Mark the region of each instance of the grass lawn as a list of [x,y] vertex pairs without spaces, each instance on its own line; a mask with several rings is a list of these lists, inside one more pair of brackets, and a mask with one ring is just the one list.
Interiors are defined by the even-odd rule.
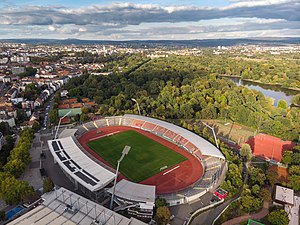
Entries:
[[166,166],[169,168],[187,159],[178,153],[151,139],[133,130],[129,130],[114,135],[94,140],[87,143],[87,145],[107,162],[116,169],[117,165],[117,160],[121,157],[123,148],[127,145],[131,146],[131,149],[128,155],[122,161],[119,169],[121,173],[134,182],[140,182],[160,172],[160,168]]
[[[248,127],[235,123],[231,131],[229,139],[234,141],[238,143],[242,143],[247,140],[252,136],[255,135],[255,130],[249,127]],[[231,124],[224,125],[227,123],[225,121],[217,120],[202,120],[205,122],[211,125],[215,125],[215,131],[217,135],[222,136],[228,138],[228,135],[230,131],[232,123],[231,121],[226,121]]]

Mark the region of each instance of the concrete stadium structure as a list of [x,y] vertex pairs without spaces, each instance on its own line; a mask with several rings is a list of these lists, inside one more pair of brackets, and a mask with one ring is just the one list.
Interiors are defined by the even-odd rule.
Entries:
[[[103,188],[114,179],[114,170],[101,163],[90,160],[85,150],[79,143],[77,139],[81,137],[85,133],[107,127],[120,126],[132,127],[146,131],[156,135],[175,144],[189,153],[200,161],[204,171],[203,175],[198,181],[182,190],[173,193],[159,195],[166,198],[170,205],[174,205],[187,203],[197,199],[206,193],[211,189],[215,188],[222,174],[226,173],[226,163],[223,155],[218,148],[206,140],[190,131],[176,125],[163,121],[149,117],[127,114],[123,116],[106,117],[97,120],[85,123],[79,126],[75,127],[76,131],[64,132],[62,138],[48,142],[51,151],[55,159],[63,170],[78,188],[85,188],[89,192],[91,196],[97,197]],[[69,154],[70,160],[64,151],[68,153],[68,149],[72,149],[78,152],[84,151],[80,158],[73,158],[73,154]],[[92,167],[86,168],[87,164],[78,162],[79,167],[76,167],[77,160],[84,160],[82,159],[91,161]],[[52,145],[55,141],[60,147],[59,141],[63,145],[61,149],[59,146],[59,155]],[[89,179],[96,183],[93,185],[87,184]],[[124,199],[125,195],[119,196],[117,191],[116,196]],[[101,173],[96,174],[92,168],[96,171],[102,171],[102,176]],[[79,172],[88,177],[88,179],[83,178]],[[66,167],[65,160],[71,163]],[[67,147],[68,144],[73,147]],[[66,137],[69,133],[70,137]],[[84,169],[88,173],[83,172]],[[62,157],[67,159],[62,160]],[[130,196],[132,197],[132,192]]]

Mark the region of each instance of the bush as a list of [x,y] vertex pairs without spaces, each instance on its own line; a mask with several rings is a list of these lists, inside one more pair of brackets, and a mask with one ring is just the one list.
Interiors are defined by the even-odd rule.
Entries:
[[53,181],[49,178],[45,178],[43,181],[43,189],[44,193],[52,191],[54,187],[54,185]]
[[1,210],[0,213],[0,221],[4,221],[5,219],[5,211]]

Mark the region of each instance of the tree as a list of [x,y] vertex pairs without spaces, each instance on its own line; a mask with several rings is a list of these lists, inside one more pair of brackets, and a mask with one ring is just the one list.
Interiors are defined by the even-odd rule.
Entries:
[[294,175],[289,175],[288,180],[288,185],[295,191],[300,191],[300,176],[298,175],[296,175],[292,174]]
[[57,110],[53,109],[51,109],[49,113],[49,119],[50,123],[55,124],[57,123],[58,119]]
[[300,94],[295,95],[292,99],[292,103],[297,106],[300,106]]
[[280,209],[281,210],[276,210],[271,212],[268,216],[267,218],[270,223],[270,224],[275,225],[287,225],[289,224],[289,220],[288,215],[284,210]]
[[89,120],[89,116],[88,118],[87,114],[83,114],[85,113],[81,114],[80,119],[80,121],[85,122]]
[[283,164],[290,165],[292,162],[292,158],[293,152],[291,151],[284,151],[282,157],[281,161]]
[[278,102],[277,108],[278,106],[278,108],[287,109],[288,107],[288,106],[285,100],[280,99]]
[[169,208],[167,206],[164,206],[157,208],[156,215],[157,221],[159,225],[164,225],[169,224],[170,220],[170,216],[171,216]]
[[291,174],[300,175],[300,165],[293,165],[289,167],[289,174]]
[[89,108],[85,106],[81,108],[82,115],[83,114],[88,114],[89,112]]
[[49,178],[45,178],[43,181],[43,189],[44,193],[52,191],[54,187],[54,184],[52,180],[48,177]]
[[7,135],[12,134],[11,128],[10,127],[8,123],[6,122],[0,122],[0,131],[3,135]]
[[250,184],[253,185],[257,184],[261,186],[265,181],[266,179],[266,177],[263,171],[262,170],[262,169],[254,167],[252,167],[247,171],[249,172],[250,180]]
[[260,191],[259,196],[265,201],[271,202],[270,201],[272,200],[271,194],[268,188],[262,188]]
[[279,174],[275,171],[270,168],[272,167],[269,167],[266,173],[266,177],[273,188],[274,184],[275,184],[279,182],[278,175]]
[[247,162],[251,160],[252,155],[252,151],[250,145],[246,143],[247,144],[243,144],[240,151],[240,155],[242,156],[245,161],[247,161]]
[[29,186],[28,182],[15,179],[14,177],[7,177],[1,182],[0,191],[0,197],[8,204],[12,205],[17,204],[23,201],[27,200],[35,194],[34,191],[33,187]]
[[155,207],[158,208],[163,206],[167,206],[167,204],[166,199],[162,198],[157,198],[155,201]]
[[19,178],[23,173],[25,170],[26,166],[24,162],[23,162],[19,159],[15,159],[7,162],[6,165],[3,166],[3,171],[12,174],[15,178]]
[[0,221],[4,221],[5,219],[5,211],[1,210],[0,211]]
[[32,125],[32,129],[36,132],[41,128],[40,124],[38,123],[40,122],[34,121]]

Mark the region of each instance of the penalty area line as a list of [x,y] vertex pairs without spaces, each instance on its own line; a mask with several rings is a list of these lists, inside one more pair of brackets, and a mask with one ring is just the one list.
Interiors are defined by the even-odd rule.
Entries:
[[168,171],[162,174],[165,175],[179,168],[181,166],[177,166]]

